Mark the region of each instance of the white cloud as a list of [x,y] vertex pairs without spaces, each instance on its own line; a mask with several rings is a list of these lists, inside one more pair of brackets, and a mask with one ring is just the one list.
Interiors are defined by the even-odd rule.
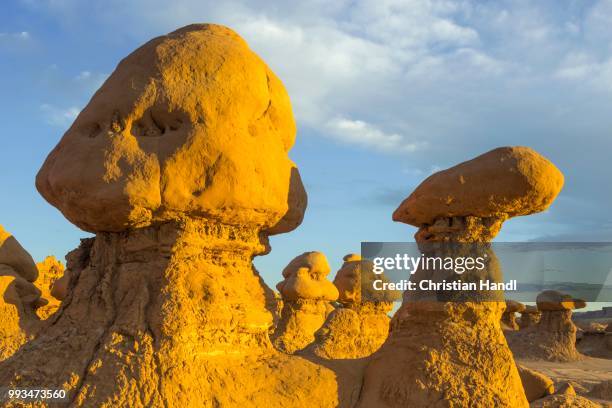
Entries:
[[0,32],[0,42],[21,42],[26,41],[31,39],[31,34],[27,31],[23,31],[19,32]]
[[600,90],[612,91],[612,58],[608,58],[599,60],[587,53],[571,53],[566,56],[554,73],[554,77],[558,79],[573,81],[582,86],[586,84],[591,87]]
[[76,118],[80,112],[79,108],[74,106],[66,108],[62,108],[51,104],[42,104],[40,108],[47,123],[53,126],[62,127],[66,127],[70,125]]
[[338,140],[354,144],[388,153],[411,153],[423,147],[423,143],[408,142],[405,137],[395,133],[387,133],[372,124],[362,121],[338,117],[331,120],[327,123],[327,127],[330,133],[335,136]]
[[[115,0],[104,2],[91,0],[87,8],[98,10],[96,17],[107,28],[117,21],[138,15],[139,25],[115,27],[121,31],[130,31],[141,39],[196,21],[212,21],[228,25],[238,31],[285,83],[291,97],[297,121],[301,126],[344,142],[360,146],[370,146],[369,141],[376,135],[387,135],[379,140],[384,145],[394,139],[394,133],[382,132],[383,128],[401,129],[407,140],[417,140],[431,133],[414,119],[431,116],[431,112],[419,112],[431,108],[393,100],[401,96],[413,94],[415,88],[455,78],[468,82],[472,79],[505,73],[506,64],[483,48],[478,28],[470,24],[467,17],[475,10],[471,3],[445,0],[370,0],[329,2],[318,0],[296,4],[279,2],[275,4],[239,1],[216,2],[196,0],[168,2],[160,0],[123,2]],[[72,22],[78,21],[78,14],[87,12],[78,2],[67,1],[49,1],[46,5],[49,11]],[[368,118],[366,129],[354,130],[351,138],[337,132],[338,118]],[[81,72],[80,79],[90,78],[91,73]],[[404,153],[412,151],[409,147],[398,150]],[[379,151],[399,151],[386,148]]]

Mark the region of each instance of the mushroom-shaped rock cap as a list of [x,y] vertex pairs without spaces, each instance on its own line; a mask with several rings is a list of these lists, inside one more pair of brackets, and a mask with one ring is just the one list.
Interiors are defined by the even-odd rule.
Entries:
[[541,312],[542,311],[538,310],[537,306],[530,305],[526,305],[524,310],[519,313],[524,314],[540,314]]
[[338,289],[326,277],[330,271],[330,267],[324,254],[319,252],[307,252],[293,259],[283,271],[284,280],[277,284],[277,288],[281,294],[284,300],[293,300],[304,299],[334,301],[338,298]]
[[561,293],[553,290],[546,290],[539,294],[536,299],[537,306],[540,311],[555,311],[570,310],[583,308],[587,305],[584,300],[572,298],[570,295]]
[[526,308],[525,305],[517,301],[516,301],[508,299],[506,301],[506,310],[504,310],[508,313],[513,313],[520,312],[518,313],[524,312]]
[[408,198],[403,201],[393,214],[393,220],[413,225],[418,227],[430,224],[437,218],[459,216],[496,217],[511,217],[531,214],[545,210],[554,200],[562,188],[564,181],[563,174],[548,160],[528,147],[501,147],[450,168],[431,175],[418,186]]
[[286,154],[294,143],[296,128],[288,95],[281,81],[235,32],[222,26],[197,23],[151,40],[121,61],[50,154],[36,177],[38,191],[74,224],[87,231],[120,231],[182,216],[204,217],[226,223],[249,225],[275,233],[291,231],[301,223],[306,203],[306,195],[296,167]]
[[282,274],[285,279],[293,275],[295,275],[300,268],[305,268],[309,270],[309,275],[318,280],[324,279],[330,273],[331,269],[328,261],[326,257],[323,253],[315,251],[306,252],[296,257],[283,269]]
[[373,262],[356,254],[348,254],[343,258],[344,262],[342,266],[338,271],[333,282],[338,289],[339,293],[338,301],[344,304],[349,304],[369,302],[393,302],[401,298],[401,293],[398,291],[384,290],[379,291],[375,290],[373,284],[374,280],[381,280],[384,282],[389,282],[384,274],[375,274]]
[[21,246],[17,240],[0,225],[0,263],[9,266],[23,278],[30,282],[34,282],[38,277],[38,270],[34,261],[29,253]]

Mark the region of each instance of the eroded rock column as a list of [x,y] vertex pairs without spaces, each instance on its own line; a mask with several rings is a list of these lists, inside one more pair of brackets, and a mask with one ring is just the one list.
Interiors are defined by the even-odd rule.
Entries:
[[287,353],[293,353],[303,349],[314,341],[314,334],[322,326],[330,312],[334,309],[331,303],[338,299],[338,289],[326,278],[330,271],[330,267],[324,254],[317,252],[307,252],[293,259],[287,267],[283,270],[282,274],[285,279],[278,284],[277,288],[281,294],[283,301],[283,306],[279,323],[272,338],[274,345],[280,350]]
[[312,348],[313,353],[319,357],[326,359],[355,359],[369,356],[379,349],[388,336],[390,319],[388,313],[392,310],[394,301],[399,299],[400,293],[388,291],[382,292],[372,290],[372,280],[377,279],[385,280],[384,274],[378,275],[373,274],[373,264],[367,260],[362,260],[360,255],[350,254],[343,257],[344,263],[336,275],[334,282],[340,293],[338,300],[340,306],[332,312],[323,326],[316,334],[316,341]]
[[[387,341],[374,356],[366,372],[360,403],[361,407],[390,407],[413,406],[444,407],[452,406],[505,407],[524,407],[528,405],[514,360],[501,328],[501,317],[506,307],[502,291],[451,292],[405,292],[403,304],[393,318],[392,331]],[[532,150],[524,147],[508,147],[497,149],[429,177],[395,211],[393,219],[419,227],[415,238],[424,255],[470,255],[487,256],[486,266],[479,272],[460,275],[420,269],[411,279],[439,281],[445,278],[466,281],[488,280],[497,283],[503,280],[498,263],[488,243],[496,236],[505,220],[513,216],[526,215],[546,209],[561,190],[563,177],[553,164]]]
[[24,344],[34,336],[40,327],[40,321],[36,314],[36,309],[44,304],[41,298],[41,292],[34,284],[38,276],[38,271],[32,258],[12,235],[0,225],[0,361],[4,360],[11,356]]
[[301,223],[307,200],[297,169],[287,155],[294,141],[296,130],[287,93],[279,79],[234,31],[217,25],[191,25],[148,42],[124,59],[91,100],[49,156],[37,177],[37,186],[42,195],[76,225],[97,235],[71,256],[64,304],[52,317],[50,326],[0,366],[0,386],[60,388],[67,390],[70,406],[162,407],[241,406],[289,406],[298,403],[327,407],[337,406],[337,383],[332,372],[298,357],[277,353],[269,339],[273,294],[252,265],[252,257],[270,252],[268,236],[293,230]]
[[572,361],[582,358],[576,347],[576,340],[577,328],[573,322],[571,316],[574,309],[584,308],[586,304],[583,300],[575,299],[568,295],[552,290],[546,290],[539,294],[536,300],[538,311],[541,312],[541,317],[537,324],[517,333],[509,334],[508,340],[513,351],[522,357],[558,361]]

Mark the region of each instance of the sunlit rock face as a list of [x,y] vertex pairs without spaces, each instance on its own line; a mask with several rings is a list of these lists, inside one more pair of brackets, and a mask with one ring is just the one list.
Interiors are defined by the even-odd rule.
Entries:
[[[360,407],[440,406],[491,406],[524,407],[528,404],[514,360],[501,328],[501,318],[506,306],[502,291],[482,291],[475,293],[446,293],[418,291],[410,293],[406,291],[402,305],[393,318],[391,333],[388,340],[374,356],[366,371]],[[524,147],[502,147],[431,176],[418,186],[393,214],[393,219],[419,227],[415,238],[423,254],[457,256],[487,254],[486,268],[476,273],[467,272],[460,277],[464,281],[484,279],[499,282],[503,276],[498,261],[488,243],[497,235],[504,221],[513,216],[532,214],[546,209],[561,190],[564,176],[551,162],[531,149]],[[418,270],[411,280],[441,279],[439,271]]]
[[325,359],[354,359],[368,357],[378,350],[388,336],[390,320],[388,314],[392,309],[394,301],[400,298],[400,293],[389,291],[374,291],[372,284],[374,279],[386,280],[384,274],[378,275],[374,274],[372,261],[363,260],[358,254],[348,254],[343,259],[344,263],[336,275],[333,283],[338,289],[340,295],[338,299],[339,305],[329,316],[323,326],[316,334],[316,341],[311,348],[314,354]]
[[283,304],[280,320],[273,335],[273,343],[279,350],[289,353],[300,351],[313,342],[315,332],[322,326],[330,312],[334,309],[331,302],[336,301],[338,297],[338,289],[327,279],[330,269],[327,259],[321,252],[307,252],[293,259],[288,266],[284,269],[282,274],[285,279],[278,284],[277,288],[282,296]]
[[0,225],[0,362],[10,357],[24,344],[33,337],[40,327],[40,323],[35,310],[45,303],[41,298],[41,292],[32,282],[38,278],[38,271],[32,257],[19,243],[15,238]]
[[48,256],[43,261],[36,264],[39,274],[39,278],[34,282],[36,287],[42,292],[41,298],[45,304],[38,308],[36,312],[41,319],[46,320],[57,311],[61,304],[61,299],[54,296],[54,292],[57,295],[57,291],[53,290],[57,282],[64,276],[64,267],[62,263],[53,256]]
[[277,232],[286,232],[300,224],[305,206],[305,194],[296,168],[287,154],[294,142],[296,130],[289,98],[281,81],[235,32],[222,26],[208,25],[191,25],[150,41],[122,60],[112,74],[96,93],[48,157],[37,176],[36,185],[41,194],[77,226],[91,232],[115,232],[188,216],[201,217],[229,224],[247,224]]
[[273,318],[268,308],[275,298],[252,264],[253,257],[269,252],[268,235],[289,231],[300,225],[306,205],[306,196],[296,169],[287,154],[293,143],[296,129],[287,95],[281,82],[234,31],[218,25],[191,25],[150,41],[124,59],[84,109],[45,162],[37,177],[37,186],[42,195],[76,225],[97,235],[68,256],[69,276],[55,290],[65,300],[52,325],[0,366],[0,384],[16,388],[40,386],[67,389],[72,406],[177,406],[294,406],[296,400],[310,406],[334,407],[338,405],[337,383],[333,372],[302,359],[275,351],[268,337]]

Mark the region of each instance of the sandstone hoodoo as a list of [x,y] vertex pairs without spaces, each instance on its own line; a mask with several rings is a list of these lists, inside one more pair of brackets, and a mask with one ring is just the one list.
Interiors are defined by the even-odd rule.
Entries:
[[43,299],[46,304],[37,309],[37,313],[40,318],[44,320],[46,319],[56,312],[60,305],[62,299],[56,297],[53,293],[57,294],[53,289],[64,274],[64,265],[53,256],[49,256],[41,262],[36,264],[39,273],[39,277],[34,283],[38,287],[42,294],[41,299]]
[[227,28],[214,25],[191,25],[150,41],[125,58],[98,91],[47,158],[37,177],[37,186],[42,195],[76,225],[97,235],[90,241],[84,241],[67,265],[70,273],[65,303],[54,316],[54,324],[0,365],[0,384],[14,388],[39,387],[66,389],[72,406],[287,406],[304,405],[328,407],[337,406],[337,385],[333,372],[297,357],[276,352],[267,336],[273,319],[266,305],[273,302],[273,291],[265,285],[252,264],[253,256],[269,253],[268,235],[290,231],[300,224],[307,202],[297,169],[288,156],[296,131],[288,96],[280,80],[237,34]]
[[39,327],[39,320],[36,314],[36,309],[45,303],[41,298],[41,292],[32,282],[38,277],[38,271],[32,258],[12,235],[0,225],[0,361],[4,360],[12,355],[35,334]]
[[316,334],[317,342],[313,345],[312,350],[317,356],[327,359],[351,359],[367,357],[379,349],[388,336],[390,319],[388,313],[393,309],[393,302],[400,298],[400,293],[395,291],[377,291],[373,289],[372,283],[374,279],[385,279],[384,274],[376,275],[373,271],[373,265],[371,261],[361,259],[360,255],[350,254],[343,258],[344,262],[341,268],[337,273],[334,282],[340,294],[338,301],[340,306],[331,313],[324,325]]
[[584,301],[553,290],[545,290],[536,297],[537,308],[542,314],[539,323],[516,334],[508,334],[508,340],[514,352],[524,357],[563,361],[571,361],[582,357],[576,349],[576,337],[577,329],[572,320],[572,310],[586,307]]
[[[492,291],[472,294],[420,293],[406,291],[401,307],[393,317],[393,328],[387,341],[373,357],[366,371],[360,402],[360,407],[441,406],[493,406],[524,407],[528,404],[515,363],[501,328],[501,317],[506,307],[502,292]],[[499,281],[501,277],[499,265],[488,243],[497,235],[503,222],[513,216],[526,215],[546,210],[563,187],[563,175],[552,163],[531,149],[524,147],[504,147],[493,150],[474,159],[430,176],[393,213],[393,219],[419,227],[415,239],[426,256],[428,251],[450,251],[456,253],[486,252],[489,256],[485,269],[471,276],[462,275],[462,279],[488,279]],[[412,280],[437,279],[436,273],[418,270]]]
[[525,309],[525,305],[519,302],[512,300],[506,300],[506,308],[502,316],[502,322],[505,327],[503,329],[519,330],[519,325],[516,319],[516,313],[522,313]]
[[540,321],[541,316],[541,312],[538,310],[537,306],[526,305],[524,310],[520,312],[521,316],[518,322],[520,329],[524,329],[532,326],[536,324]]
[[330,267],[324,254],[317,252],[306,252],[292,260],[282,273],[284,280],[278,284],[277,288],[281,294],[283,302],[283,307],[278,325],[272,339],[275,346],[280,350],[288,353],[292,353],[301,350],[314,341],[314,334],[323,324],[329,314],[333,309],[331,302],[338,299],[338,289],[326,278],[330,271]]

